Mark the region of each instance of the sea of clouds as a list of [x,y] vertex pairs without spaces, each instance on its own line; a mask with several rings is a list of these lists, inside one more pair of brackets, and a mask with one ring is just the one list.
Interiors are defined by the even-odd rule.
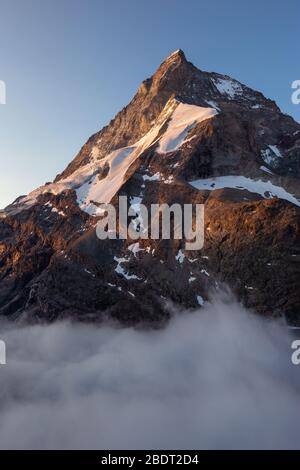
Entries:
[[145,331],[104,326],[100,327],[64,322],[46,326],[21,326],[1,325],[0,336],[7,344],[7,365],[0,367],[0,449],[139,449],[161,449],[300,448],[299,432],[300,418],[300,368],[291,364],[291,334],[281,321],[267,321],[248,312],[236,302],[228,299],[217,299],[196,312],[176,314],[163,330]]

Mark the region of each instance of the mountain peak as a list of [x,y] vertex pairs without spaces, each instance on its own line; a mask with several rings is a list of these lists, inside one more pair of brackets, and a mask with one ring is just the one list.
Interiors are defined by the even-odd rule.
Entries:
[[151,78],[152,91],[155,96],[163,90],[164,93],[167,89],[169,91],[169,95],[167,98],[173,93],[177,94],[183,88],[185,84],[194,72],[196,68],[189,62],[188,62],[184,53],[181,49],[178,49],[173,52],[164,60]]
[[178,49],[176,50],[169,55],[166,59],[167,60],[169,60],[171,58],[176,59],[174,58],[178,58],[182,59],[186,61],[186,58],[184,53],[182,49]]
[[[274,103],[229,76],[198,70],[178,49],[166,59],[152,76],[143,82],[133,99],[108,125],[90,138],[75,158],[54,182],[38,188],[0,212],[0,315],[50,321],[72,315],[80,320],[119,320],[127,325],[155,322],[166,319],[166,309],[162,301],[177,303],[188,308],[199,307],[222,280],[226,280],[242,302],[264,315],[286,315],[289,321],[300,324],[299,268],[296,262],[299,257],[300,167],[299,163],[300,125],[281,112]],[[182,250],[183,242],[170,235],[170,240],[148,238],[146,223],[144,236],[128,240],[99,240],[95,233],[95,221],[104,214],[100,204],[110,202],[118,207],[118,198],[123,195],[137,215],[129,222],[137,228],[142,228],[141,203],[149,210],[152,204],[184,205],[205,204],[205,244],[203,254]],[[253,268],[256,258],[262,261],[258,272]]]
[[200,70],[187,60],[185,54],[181,49],[177,49],[168,56],[160,65],[153,75],[142,82],[139,87],[136,94],[129,104],[119,112],[111,122],[87,141],[75,158],[61,174],[57,175],[55,182],[68,177],[79,168],[95,160],[95,158],[101,159],[116,149],[127,147],[137,142],[147,134],[171,98],[175,98],[181,102],[201,107],[211,107],[219,111],[238,106],[242,110],[255,109],[278,112],[276,104],[265,98],[262,94],[248,88],[237,81],[227,76],[212,72],[207,72]]
[[165,67],[169,68],[170,66],[177,65],[186,65],[189,63],[188,62],[184,53],[181,49],[177,49],[169,55],[166,58],[161,65],[161,67]]

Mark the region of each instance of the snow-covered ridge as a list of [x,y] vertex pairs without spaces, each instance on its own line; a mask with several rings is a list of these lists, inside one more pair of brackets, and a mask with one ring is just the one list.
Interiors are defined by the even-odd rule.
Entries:
[[[78,206],[84,211],[94,216],[101,215],[98,204],[109,203],[124,183],[127,171],[137,158],[148,148],[152,145],[158,143],[158,152],[163,153],[178,150],[185,140],[189,132],[196,124],[217,114],[217,110],[213,108],[204,108],[179,102],[172,97],[168,102],[153,127],[146,135],[133,145],[115,150],[102,159],[98,161],[96,149],[91,150],[91,161],[86,165],[78,169],[70,176],[55,183],[40,187],[23,198],[13,207],[8,208],[10,213],[16,213],[35,204],[40,194],[49,193],[58,194],[68,189],[76,190]],[[169,121],[166,132],[160,137],[161,128]]]
[[178,55],[182,52],[181,49],[178,49],[176,50],[169,55],[166,60],[167,60],[173,57]]
[[283,188],[275,185],[269,181],[255,180],[242,176],[230,175],[232,176],[223,176],[191,181],[190,184],[197,189],[202,190],[208,190],[212,191],[217,189],[230,188],[242,190],[248,190],[249,192],[256,193],[267,199],[273,198],[275,197],[286,200],[300,207],[300,201],[293,195],[288,192]]
[[167,129],[159,142],[158,152],[163,153],[172,152],[178,150],[185,141],[186,138],[191,129],[197,124],[218,114],[218,111],[214,108],[209,108],[181,103],[179,104],[173,113]]
[[[178,102],[172,98],[167,104],[154,126],[145,136],[132,146],[119,149],[111,153],[100,162],[109,164],[109,171],[107,176],[100,180],[96,174],[94,177],[76,190],[78,203],[82,210],[86,211],[91,215],[97,215],[97,208],[93,201],[99,203],[109,203],[120,188],[124,182],[125,175],[132,164],[143,152],[147,148],[158,141],[158,146],[157,151],[161,153],[178,150],[183,143],[190,130],[199,122],[212,117],[218,112],[214,109],[210,108],[204,108]],[[167,129],[162,137],[158,138],[160,130],[169,119],[170,121]]]

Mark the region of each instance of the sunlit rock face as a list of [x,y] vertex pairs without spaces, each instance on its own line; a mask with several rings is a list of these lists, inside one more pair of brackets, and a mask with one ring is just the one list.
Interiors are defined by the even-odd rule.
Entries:
[[[168,319],[170,302],[186,308],[202,307],[223,283],[228,284],[244,304],[260,314],[268,316],[284,316],[293,324],[300,323],[300,237],[299,233],[300,195],[300,125],[281,111],[274,102],[228,76],[201,71],[188,61],[179,49],[169,56],[152,76],[141,84],[132,101],[105,127],[89,139],[72,162],[54,181],[19,198],[0,213],[0,314],[15,319],[22,317],[28,321],[52,321],[66,316],[86,321],[115,321],[127,324],[160,325]],[[158,203],[205,204],[205,241],[203,250],[186,251],[184,240],[98,240],[95,229],[100,216],[99,204],[111,202],[118,208],[119,195],[126,196],[134,206]]]

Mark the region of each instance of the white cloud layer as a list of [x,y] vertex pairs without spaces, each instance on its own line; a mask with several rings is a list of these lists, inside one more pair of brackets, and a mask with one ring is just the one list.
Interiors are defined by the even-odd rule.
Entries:
[[291,364],[291,336],[280,322],[268,321],[253,316],[236,303],[217,300],[212,304],[208,304],[196,313],[185,313],[175,316],[164,330],[150,332],[63,323],[46,326],[9,327],[2,326],[0,335],[7,343],[7,365],[0,367],[0,448],[8,449],[85,448],[135,449],[260,448],[299,448],[300,400],[300,368]]

